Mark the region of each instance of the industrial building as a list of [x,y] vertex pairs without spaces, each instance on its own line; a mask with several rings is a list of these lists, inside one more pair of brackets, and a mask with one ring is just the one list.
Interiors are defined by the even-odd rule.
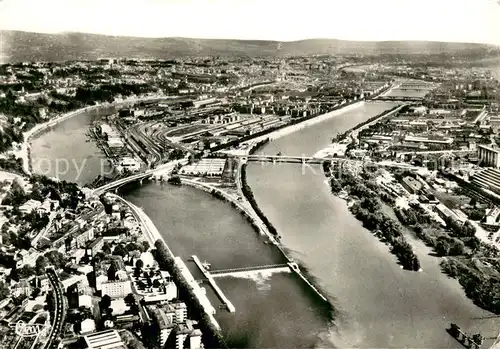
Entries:
[[412,194],[417,194],[422,188],[422,184],[414,178],[407,176],[402,179],[402,185],[406,190]]
[[89,349],[109,349],[126,348],[120,336],[116,330],[108,330],[105,331],[94,333],[84,336],[84,339]]
[[478,156],[481,164],[491,167],[498,168],[500,167],[500,158],[499,156],[500,148],[484,145],[477,145],[478,151]]

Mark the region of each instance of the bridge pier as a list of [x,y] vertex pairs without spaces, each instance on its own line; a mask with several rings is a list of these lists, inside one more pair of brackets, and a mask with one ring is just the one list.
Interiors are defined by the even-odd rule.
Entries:
[[198,267],[202,272],[211,285],[215,292],[222,302],[227,308],[229,312],[233,313],[235,312],[235,308],[234,306],[224,294],[220,288],[219,288],[214,279],[211,275],[203,266],[197,256],[193,255],[192,258]]

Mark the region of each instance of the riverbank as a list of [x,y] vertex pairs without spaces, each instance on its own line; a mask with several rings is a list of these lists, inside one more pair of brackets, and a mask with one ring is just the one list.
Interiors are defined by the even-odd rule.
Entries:
[[208,184],[186,178],[182,178],[180,183],[186,184],[195,188],[202,190],[211,194],[215,197],[227,202],[245,216],[254,229],[257,232],[268,237],[270,242],[277,247],[286,259],[290,261],[289,259],[280,245],[274,234],[271,233],[266,225],[254,211],[250,210],[240,203],[238,199],[218,188]]
[[210,185],[196,181],[183,178],[182,183],[187,184],[195,188],[202,190],[211,194],[215,197],[229,203],[241,213],[242,213],[256,231],[267,235],[269,239],[280,252],[290,266],[291,269],[306,286],[311,293],[327,304],[328,317],[332,318],[334,310],[333,306],[324,294],[324,291],[320,290],[318,286],[315,286],[312,277],[304,266],[298,264],[289,257],[287,253],[282,247],[277,239],[269,231],[267,226],[254,211],[240,204],[237,199],[220,189]]
[[331,188],[332,194],[338,195],[342,192],[347,193],[348,197],[352,202],[350,206],[350,211],[356,218],[362,222],[364,227],[368,229],[382,241],[390,246],[390,251],[398,258],[399,262],[404,269],[415,271],[421,271],[420,263],[411,246],[406,240],[402,232],[402,227],[394,220],[383,212],[381,200],[382,194],[379,189],[377,184],[374,180],[374,176],[364,172],[361,176],[357,176],[349,172],[345,173],[341,168],[333,169],[330,164],[325,163],[323,169],[328,179]]
[[137,220],[141,225],[148,241],[156,248],[155,258],[161,267],[171,273],[175,283],[179,288],[179,298],[187,303],[188,309],[188,313],[199,321],[203,336],[203,340],[206,346],[210,348],[228,348],[220,332],[220,326],[214,317],[215,309],[206,295],[190,272],[182,259],[175,256],[168,246],[165,240],[147,214],[135,205],[117,195],[111,194],[114,197],[130,208]]
[[171,99],[174,97],[168,96],[143,96],[135,98],[124,100],[112,103],[107,103],[84,107],[58,116],[44,123],[37,125],[31,129],[23,133],[23,137],[24,141],[21,145],[19,150],[13,152],[17,157],[22,159],[23,163],[23,169],[26,174],[30,175],[32,170],[32,161],[30,153],[31,139],[43,132],[47,129],[73,117],[81,115],[102,108],[109,108],[127,105],[128,104],[134,104],[142,102],[167,99]]
[[[396,113],[403,108],[407,104],[401,104],[403,105],[396,106],[381,113],[372,117],[367,120],[356,125],[344,132],[332,138],[337,142],[341,142],[344,141],[349,137],[356,139],[360,131],[376,123],[381,121],[381,120],[390,116]],[[332,155],[335,151],[334,147],[335,143],[333,143],[328,146],[322,149],[315,153],[313,157],[326,157]]]
[[452,278],[458,280],[468,298],[472,300],[478,306],[495,314],[500,314],[500,306],[498,302],[500,295],[500,265],[498,261],[499,252],[496,248],[477,239],[475,227],[469,220],[462,224],[452,219],[446,219],[446,229],[436,222],[424,208],[419,205],[412,205],[407,208],[395,208],[394,213],[397,218],[403,224],[437,254],[437,256],[442,258],[440,265],[443,272]]
[[337,109],[321,115],[312,118],[304,121],[300,121],[295,124],[289,125],[283,128],[252,139],[248,141],[242,142],[245,144],[259,142],[265,139],[275,140],[316,124],[320,123],[337,116],[345,112],[358,108],[362,106],[366,103],[364,100],[361,100],[344,106],[341,106]]

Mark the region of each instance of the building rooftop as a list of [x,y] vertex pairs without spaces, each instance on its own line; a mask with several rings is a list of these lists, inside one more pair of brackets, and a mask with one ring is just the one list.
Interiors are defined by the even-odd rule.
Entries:
[[126,348],[120,336],[116,330],[110,330],[94,333],[84,336],[85,341],[89,349],[111,349],[122,348],[126,349]]

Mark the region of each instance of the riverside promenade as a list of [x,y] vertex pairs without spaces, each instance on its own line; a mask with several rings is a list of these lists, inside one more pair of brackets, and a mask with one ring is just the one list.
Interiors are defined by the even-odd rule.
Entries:
[[144,233],[152,247],[158,239],[159,240],[163,241],[171,258],[175,261],[175,264],[179,269],[185,280],[189,285],[193,291],[196,297],[204,309],[209,318],[211,323],[220,331],[220,326],[214,316],[216,311],[204,291],[199,285],[185,264],[180,257],[176,257],[170,249],[154,224],[144,211],[135,205],[115,194],[109,194],[129,207],[132,211],[135,217],[141,226]]

